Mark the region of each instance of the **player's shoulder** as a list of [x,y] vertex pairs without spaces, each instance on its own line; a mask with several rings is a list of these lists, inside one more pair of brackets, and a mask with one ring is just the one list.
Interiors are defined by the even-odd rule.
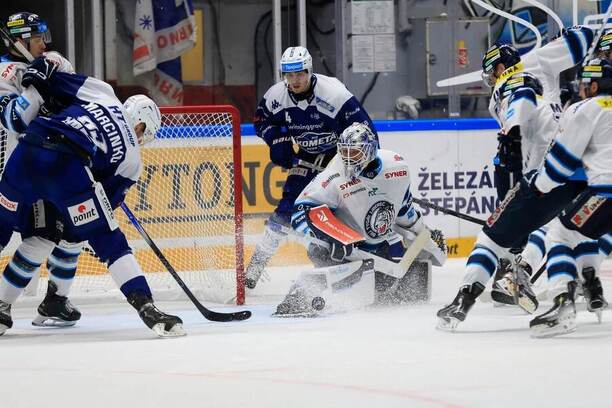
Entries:
[[402,156],[396,152],[384,149],[379,149],[377,156],[381,163],[381,167],[380,176],[385,179],[396,178],[409,178],[410,176],[408,164]]
[[67,59],[57,51],[48,51],[44,53],[44,57],[54,63],[58,68],[59,72],[71,73],[75,72],[74,68],[68,59]]
[[270,87],[263,97],[267,108],[270,112],[275,113],[283,109],[288,106],[290,100],[288,91],[286,85],[284,81],[280,81]]
[[608,95],[603,95],[582,100],[571,105],[567,110],[567,114],[574,116],[585,116],[593,118],[602,111],[610,111],[612,108],[612,96]]
[[523,71],[514,74],[508,77],[501,87],[500,92],[501,99],[510,98],[510,101],[526,98],[535,104],[537,104],[537,96],[543,94],[543,87],[541,81],[536,76],[529,72]]
[[314,101],[318,109],[322,111],[334,114],[353,96],[343,83],[336,78],[319,74],[314,74],[316,77],[316,81],[314,89]]
[[24,62],[12,61],[2,58],[0,61],[0,81],[13,84],[15,86],[19,85],[21,75],[25,70],[28,66]]

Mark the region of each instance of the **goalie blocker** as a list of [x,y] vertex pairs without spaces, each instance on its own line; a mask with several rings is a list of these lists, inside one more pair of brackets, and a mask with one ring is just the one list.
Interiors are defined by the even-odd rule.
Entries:
[[290,289],[284,300],[277,308],[276,316],[316,316],[320,311],[333,312],[346,311],[374,304],[390,304],[428,302],[431,295],[431,272],[432,258],[437,265],[444,261],[444,255],[430,239],[430,232],[426,227],[418,235],[409,235],[406,251],[401,244],[389,246],[386,242],[373,252],[368,252],[365,238],[338,219],[325,204],[305,211],[306,220],[310,229],[310,234],[304,237],[304,243],[308,250],[309,256],[318,268],[302,273]]

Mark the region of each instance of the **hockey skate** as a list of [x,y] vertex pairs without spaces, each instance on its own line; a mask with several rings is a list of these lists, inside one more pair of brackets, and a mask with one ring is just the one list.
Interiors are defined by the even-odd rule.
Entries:
[[179,317],[167,314],[161,311],[155,306],[151,297],[136,293],[128,295],[128,302],[137,310],[140,317],[148,328],[154,331],[159,337],[177,337],[187,335],[182,325],[182,321]]
[[43,327],[63,327],[74,326],[81,317],[80,311],[71,304],[67,297],[57,295],[57,286],[53,281],[49,281],[46,295],[42,302],[38,308],[38,316],[32,321],[32,325]]
[[561,334],[573,332],[576,328],[576,313],[574,297],[575,297],[576,285],[575,281],[568,282],[568,290],[554,298],[552,308],[543,314],[538,316],[531,320],[530,326],[532,337],[550,337]]
[[458,325],[460,323],[464,321],[469,311],[473,306],[477,298],[484,290],[484,286],[478,282],[476,282],[471,285],[462,286],[456,296],[452,303],[439,310],[437,313],[438,320],[437,329],[448,331],[454,331]]
[[516,305],[516,302],[514,294],[514,282],[510,259],[500,258],[498,267],[495,274],[491,292],[491,299],[499,304]]
[[602,311],[609,306],[603,295],[603,290],[600,279],[596,277],[594,268],[588,267],[583,270],[582,274],[584,278],[584,281],[582,285],[583,291],[583,295],[585,299],[588,311],[596,314],[599,323],[602,323]]
[[13,323],[11,316],[11,304],[0,301],[0,336],[4,334],[6,330],[10,329],[12,327]]
[[522,309],[531,314],[532,314],[536,311],[539,304],[537,296],[533,290],[530,280],[531,269],[527,264],[523,263],[518,260],[509,272],[501,279],[497,283],[501,291],[514,298],[514,304],[518,304]]

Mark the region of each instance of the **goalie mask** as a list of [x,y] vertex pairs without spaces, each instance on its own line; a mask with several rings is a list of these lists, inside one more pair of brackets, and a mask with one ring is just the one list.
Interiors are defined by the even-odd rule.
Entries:
[[370,162],[376,158],[378,146],[374,135],[368,126],[362,123],[354,123],[344,130],[340,136],[337,144],[338,152],[344,164],[345,174],[346,178],[354,178],[359,176],[363,170]]
[[482,62],[482,77],[484,84],[490,87],[494,87],[497,80],[496,68],[498,64],[503,64],[506,69],[519,63],[521,60],[519,52],[513,46],[506,44],[499,45],[495,44],[490,47],[486,52]]
[[[11,15],[6,21],[5,26],[10,36],[10,39],[15,42],[19,39],[24,40],[29,48],[29,40],[35,35],[41,35],[45,44],[51,43],[51,34],[45,21],[43,20],[36,14],[25,12],[21,12]],[[4,38],[4,42],[7,47],[11,46],[9,39]]]
[[159,109],[155,102],[148,97],[140,94],[141,95],[134,95],[127,99],[123,106],[127,113],[128,122],[131,128],[135,129],[138,124],[144,124],[144,130],[141,138],[139,135],[138,141],[141,146],[154,139],[157,132],[161,126],[161,114]]

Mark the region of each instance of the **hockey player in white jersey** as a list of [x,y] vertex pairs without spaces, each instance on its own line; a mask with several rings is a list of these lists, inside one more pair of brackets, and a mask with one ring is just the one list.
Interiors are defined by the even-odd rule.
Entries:
[[[129,246],[114,217],[113,207],[122,201],[128,187],[138,180],[142,167],[137,137],[127,118],[127,113],[109,85],[97,79],[74,74],[56,72],[56,67],[39,57],[32,64],[22,81],[23,86],[33,86],[47,98],[52,97],[56,106],[65,106],[59,113],[46,117],[38,117],[31,122],[7,163],[0,185],[3,204],[0,209],[0,219],[3,226],[23,230],[30,206],[40,199],[50,202],[60,215],[62,223],[62,237],[71,242],[88,241],[100,259],[107,264],[111,275],[129,302],[138,312],[145,324],[161,337],[185,335],[180,318],[162,313],[154,304],[150,288]],[[40,245],[29,247],[29,251],[17,252],[14,259],[5,270],[0,285],[0,297],[3,301],[0,315],[2,332],[11,326],[10,305],[28,283],[33,271],[50,253],[57,238],[51,229],[47,236],[37,238]]]
[[[13,41],[21,43],[34,58],[43,56],[54,64],[59,72],[75,72],[69,61],[56,52],[46,52],[47,47],[51,40],[51,33],[45,21],[35,14],[21,11],[10,16],[5,23],[5,28],[11,38],[3,38],[9,52],[0,57],[0,106],[2,110],[0,117],[0,175],[6,162],[16,145],[19,134],[25,129],[25,125],[38,115],[43,100],[35,86],[23,89],[21,79],[29,64],[28,60],[12,45]],[[76,270],[76,261],[80,248],[73,247],[62,241],[54,250],[48,261],[49,277],[50,284],[45,300],[39,307],[39,314],[52,318],[60,325],[73,325],[80,317],[80,312],[70,304],[66,297],[68,291],[63,289],[69,281],[65,279],[66,271]],[[39,214],[44,212],[44,202],[35,203],[35,209]],[[7,244],[3,241],[2,247]]]
[[[365,261],[348,262],[356,250],[374,254],[388,260],[399,260],[404,253],[403,238],[409,243],[422,231],[427,228],[419,212],[413,207],[410,189],[410,176],[408,165],[400,155],[391,151],[380,149],[373,133],[366,124],[356,122],[343,131],[338,141],[338,153],[329,164],[301,193],[295,203],[295,210],[292,216],[292,226],[296,232],[305,236],[308,254],[315,266],[321,268],[308,276],[317,276],[321,270],[328,272],[326,278],[328,290],[348,291],[357,286],[366,285],[363,297],[372,300],[388,290],[400,290],[407,271],[402,271],[398,279],[374,271],[377,262]],[[354,232],[363,239],[356,243],[344,244],[309,215],[323,205],[327,207],[339,221],[338,228]],[[292,290],[277,310],[277,314],[291,314],[308,312],[317,306],[299,290]],[[431,258],[436,266],[444,263],[446,255],[442,234],[437,230],[435,244],[428,236],[423,255]],[[340,264],[345,268],[331,272],[328,267]],[[385,293],[401,298],[401,293]]]
[[[262,138],[270,148],[270,158],[273,163],[289,171],[283,190],[283,195],[272,216],[266,221],[265,236],[257,245],[254,253],[246,269],[246,286],[251,289],[255,287],[268,262],[273,255],[288,232],[290,219],[295,199],[306,185],[322,170],[336,153],[336,142],[341,132],[354,122],[365,122],[373,130],[372,121],[362,106],[340,81],[335,78],[313,73],[312,59],[307,49],[303,47],[290,47],[283,53],[280,63],[280,71],[284,79],[270,88],[259,103],[255,115],[254,124],[258,136]],[[297,144],[297,153],[293,148]]]
[[[551,228],[548,238],[548,260],[549,293],[554,299],[552,308],[529,323],[534,336],[548,336],[573,331],[576,327],[576,312],[574,302],[578,272],[572,254],[573,247],[587,238],[596,240],[612,231],[612,65],[606,60],[594,59],[584,66],[580,73],[580,96],[584,100],[573,105],[564,113],[556,139],[545,159],[544,165],[530,181],[529,186],[532,195],[543,200],[554,191],[567,183],[574,171],[581,166],[585,169],[588,186],[560,216],[558,228]],[[589,293],[590,297],[601,295],[601,284],[598,285],[599,293]]]

